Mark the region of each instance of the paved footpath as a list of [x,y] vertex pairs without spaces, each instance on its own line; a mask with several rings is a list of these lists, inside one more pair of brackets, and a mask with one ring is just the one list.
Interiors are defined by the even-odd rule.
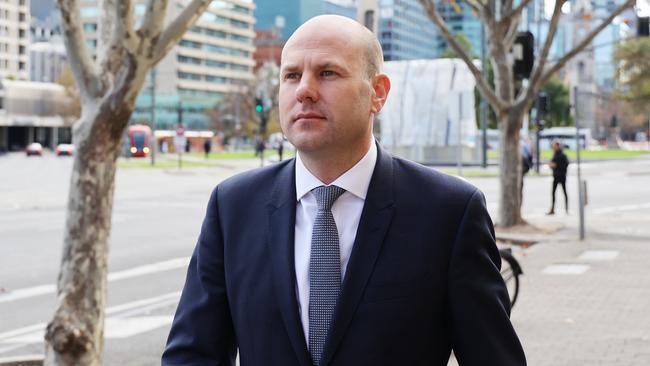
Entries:
[[[567,226],[527,249],[517,251],[516,255],[523,267],[525,274],[522,278],[520,297],[512,314],[512,319],[523,344],[530,366],[578,366],[582,365],[635,366],[645,366],[650,365],[650,246],[650,210],[625,213],[613,213],[607,217],[587,218],[587,237],[585,241],[576,240],[578,231],[575,224]],[[546,226],[569,220],[562,214],[554,217],[537,219],[532,223]],[[574,216],[569,218],[574,224],[577,220]]]

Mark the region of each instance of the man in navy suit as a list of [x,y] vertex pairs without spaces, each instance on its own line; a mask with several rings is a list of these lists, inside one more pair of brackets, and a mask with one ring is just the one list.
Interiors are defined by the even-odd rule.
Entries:
[[339,366],[383,366],[446,365],[452,349],[461,366],[521,366],[526,364],[522,347],[509,320],[510,304],[499,270],[500,262],[493,229],[481,191],[458,179],[389,155],[374,141],[372,133],[373,117],[382,109],[391,87],[388,77],[381,73],[382,51],[373,34],[351,19],[330,15],[313,18],[301,26],[286,43],[282,53],[279,100],[280,121],[284,133],[298,150],[297,158],[233,177],[219,184],[212,193],[161,364],[166,365],[234,365],[237,352],[242,366]]

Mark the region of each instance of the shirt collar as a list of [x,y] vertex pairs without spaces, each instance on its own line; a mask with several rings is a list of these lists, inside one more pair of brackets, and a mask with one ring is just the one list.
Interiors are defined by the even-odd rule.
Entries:
[[[377,158],[377,149],[374,138],[369,149],[362,159],[350,169],[336,179],[331,185],[335,185],[342,188],[360,198],[365,200],[370,182]],[[300,157],[300,153],[296,154],[296,187],[297,201],[301,200],[305,194],[317,187],[325,185],[306,168]]]

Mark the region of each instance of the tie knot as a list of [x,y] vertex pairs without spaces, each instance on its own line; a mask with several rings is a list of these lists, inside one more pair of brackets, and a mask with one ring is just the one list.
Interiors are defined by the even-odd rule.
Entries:
[[333,204],[346,190],[337,186],[332,185],[330,186],[321,186],[313,189],[312,191],[316,198],[319,211],[330,210]]

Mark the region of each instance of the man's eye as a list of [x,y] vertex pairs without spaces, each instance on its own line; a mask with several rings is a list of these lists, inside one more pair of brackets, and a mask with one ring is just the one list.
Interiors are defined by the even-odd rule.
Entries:
[[284,79],[288,80],[297,79],[301,78],[299,73],[286,73]]
[[325,77],[334,76],[335,74],[335,72],[330,70],[325,70],[321,72],[321,76]]

